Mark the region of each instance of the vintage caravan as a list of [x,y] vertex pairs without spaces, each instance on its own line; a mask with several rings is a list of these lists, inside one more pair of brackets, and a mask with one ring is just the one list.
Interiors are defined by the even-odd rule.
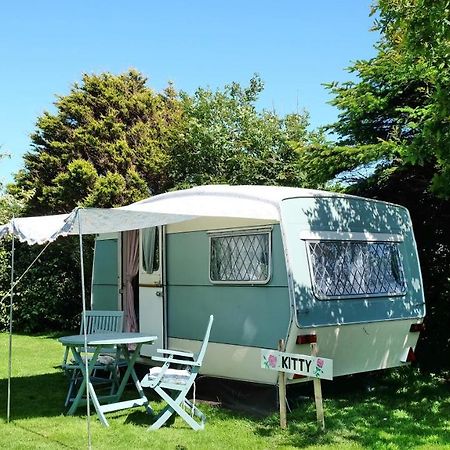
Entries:
[[[311,340],[317,340],[320,356],[333,359],[335,376],[399,366],[405,363],[415,348],[425,311],[421,274],[410,217],[405,208],[384,202],[326,192],[284,187],[219,185],[201,187],[159,195],[126,207],[131,210],[187,215],[187,220],[156,228],[142,229],[131,239],[128,233],[97,236],[92,291],[92,308],[97,309],[129,309],[130,301],[135,310],[138,329],[161,337],[157,345],[183,350],[197,350],[210,314],[215,317],[209,348],[202,371],[204,375],[276,385],[276,372],[260,368],[260,349],[275,349],[280,338],[286,340],[286,352],[309,354]],[[139,258],[134,273],[129,270],[130,251],[134,249]],[[133,275],[134,299],[126,298],[126,282]],[[152,355],[153,347],[143,349],[143,360]]]

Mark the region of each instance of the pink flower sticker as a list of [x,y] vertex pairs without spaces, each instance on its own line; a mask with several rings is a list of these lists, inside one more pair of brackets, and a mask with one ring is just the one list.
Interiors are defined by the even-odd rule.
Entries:
[[271,366],[269,367],[275,368],[277,363],[277,358],[276,356],[271,354],[268,358],[268,364]]
[[318,358],[316,363],[319,368],[322,368],[324,364],[324,360],[323,360],[320,358]]

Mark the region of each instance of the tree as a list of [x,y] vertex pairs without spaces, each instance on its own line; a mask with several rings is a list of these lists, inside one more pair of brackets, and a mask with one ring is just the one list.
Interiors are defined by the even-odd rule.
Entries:
[[108,207],[122,205],[148,196],[150,191],[156,193],[164,191],[167,187],[168,146],[170,142],[170,135],[176,131],[181,112],[175,91],[170,85],[163,93],[156,94],[146,86],[146,78],[135,69],[118,76],[107,73],[96,75],[84,75],[81,84],[75,83],[68,96],[59,96],[55,103],[56,113],[46,112],[37,119],[36,130],[31,137],[33,149],[24,156],[24,169],[16,175],[16,182],[10,190],[18,196],[21,191],[29,194],[28,213],[68,212],[77,205]]
[[298,186],[302,181],[302,176],[296,163],[297,155],[292,146],[293,142],[309,142],[310,134],[307,130],[308,124],[308,114],[290,114],[280,118],[275,112],[267,111],[258,112],[255,105],[259,95],[263,89],[263,84],[259,76],[253,76],[247,88],[235,83],[229,84],[222,90],[199,89],[191,96],[181,92],[182,107],[184,115],[183,128],[181,133],[175,141],[171,153],[171,177],[173,185],[180,188],[204,184],[224,183],[235,184],[261,184]]
[[118,206],[171,189],[208,183],[300,185],[303,181],[301,171],[297,162],[298,156],[293,147],[293,142],[308,147],[318,137],[308,131],[308,114],[291,114],[281,117],[270,111],[258,112],[255,105],[264,85],[258,76],[253,76],[247,88],[233,82],[221,90],[199,89],[191,96],[185,93],[178,95],[171,85],[162,93],[156,94],[146,86],[146,79],[136,70],[117,76],[111,74],[85,75],[81,84],[75,84],[68,95],[57,97],[55,113],[44,113],[37,121],[36,131],[32,135],[32,150],[24,156],[24,169],[16,175],[16,181],[9,191],[17,196],[28,195],[27,214],[66,212],[78,205],[104,207]]
[[405,164],[434,166],[434,173],[430,183],[433,191],[439,195],[446,197],[450,196],[450,83],[450,21],[449,2],[445,0],[380,0],[374,10],[379,16],[374,26],[382,35],[376,46],[377,54],[373,59],[356,61],[349,70],[357,76],[357,80],[344,83],[331,83],[327,85],[334,97],[331,103],[340,110],[337,123],[328,128],[339,136],[338,145],[327,145],[301,152],[301,166],[308,172],[311,183],[324,183],[340,173],[367,164],[382,166],[397,167]]

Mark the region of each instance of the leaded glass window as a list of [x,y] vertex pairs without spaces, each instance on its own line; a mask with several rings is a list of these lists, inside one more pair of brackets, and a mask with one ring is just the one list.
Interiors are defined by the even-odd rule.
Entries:
[[215,282],[244,283],[266,283],[270,280],[271,267],[270,269],[271,259],[270,231],[263,232],[238,232],[227,234],[210,235],[210,281]]
[[399,251],[399,244],[395,242],[330,241],[329,241],[309,241],[308,245],[312,280],[314,293],[318,298],[323,299],[358,297],[395,296],[405,295],[405,282],[402,264]]

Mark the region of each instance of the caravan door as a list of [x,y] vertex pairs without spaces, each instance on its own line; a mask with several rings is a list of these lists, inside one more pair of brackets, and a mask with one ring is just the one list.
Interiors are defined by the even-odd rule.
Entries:
[[145,333],[158,336],[157,341],[152,345],[143,345],[141,351],[141,355],[149,357],[156,354],[156,349],[164,347],[166,343],[165,328],[166,307],[164,286],[163,229],[162,227],[152,227],[140,231],[139,284],[139,331]]

